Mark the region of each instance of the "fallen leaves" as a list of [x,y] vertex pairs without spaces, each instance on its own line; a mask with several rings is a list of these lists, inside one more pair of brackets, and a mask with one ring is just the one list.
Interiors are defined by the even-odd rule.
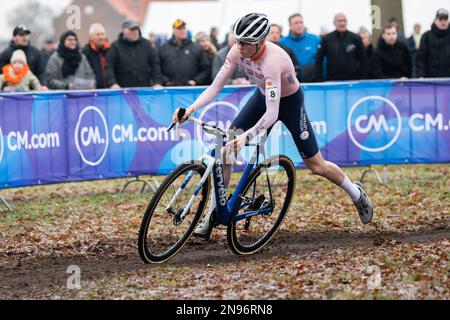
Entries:
[[[280,231],[263,252],[251,257],[236,257],[227,248],[225,231],[215,231],[212,242],[207,244],[193,238],[174,260],[161,266],[147,266],[142,264],[137,256],[136,240],[142,217],[152,194],[118,193],[124,181],[107,181],[2,191],[2,195],[13,202],[18,211],[13,214],[0,212],[0,298],[69,299],[338,299],[450,299],[450,242],[448,238],[450,224],[449,165],[432,166],[397,166],[390,169],[390,185],[384,186],[369,181],[366,186],[376,208],[374,223],[368,226],[362,226],[351,202],[339,188],[304,171],[297,174],[297,189],[294,201]],[[82,272],[82,290],[75,291],[66,289],[67,267],[72,264],[80,265]],[[380,273],[382,284],[370,290],[368,283],[377,277],[377,269]],[[359,177],[360,169],[349,169],[353,179]]]

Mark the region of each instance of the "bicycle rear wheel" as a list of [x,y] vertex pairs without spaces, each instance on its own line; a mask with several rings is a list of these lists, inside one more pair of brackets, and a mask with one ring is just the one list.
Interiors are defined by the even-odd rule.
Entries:
[[[288,210],[291,203],[295,187],[295,181],[296,175],[295,168],[291,160],[284,156],[278,156],[269,159],[257,167],[249,177],[248,182],[232,215],[232,220],[228,227],[228,242],[233,252],[239,255],[250,255],[256,253],[265,247],[275,234],[279,228]],[[245,219],[241,219],[247,212],[270,210],[264,214],[258,214]]]
[[[139,234],[138,245],[140,257],[146,263],[162,263],[168,260],[177,254],[183,247],[191,236],[205,208],[209,193],[210,187],[210,176],[205,182],[199,191],[197,189],[206,171],[205,165],[201,163],[191,163],[182,165],[169,175],[162,184],[155,194],[149,205],[142,222]],[[198,194],[187,215],[183,217],[183,212],[192,197],[197,190]]]

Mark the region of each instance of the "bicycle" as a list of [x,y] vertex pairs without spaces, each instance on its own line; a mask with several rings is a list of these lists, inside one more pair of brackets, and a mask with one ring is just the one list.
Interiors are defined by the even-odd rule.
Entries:
[[[290,206],[295,188],[296,174],[293,162],[284,155],[268,158],[258,165],[260,154],[261,144],[249,144],[245,146],[256,146],[256,151],[245,168],[234,192],[229,197],[225,188],[222,161],[215,156],[218,146],[224,147],[231,139],[229,134],[218,127],[205,123],[195,117],[190,117],[186,120],[202,127],[205,132],[217,136],[210,152],[201,156],[199,160],[186,163],[180,166],[171,173],[160,186],[150,202],[143,218],[139,233],[138,246],[140,257],[146,263],[164,263],[176,255],[184,246],[191,237],[204,211],[210,193],[212,176],[217,205],[212,221],[214,227],[225,226],[227,230],[227,240],[232,251],[238,255],[251,255],[260,251],[269,243],[280,227]],[[180,137],[179,124],[174,123],[166,130],[170,133],[176,125],[177,133]]]

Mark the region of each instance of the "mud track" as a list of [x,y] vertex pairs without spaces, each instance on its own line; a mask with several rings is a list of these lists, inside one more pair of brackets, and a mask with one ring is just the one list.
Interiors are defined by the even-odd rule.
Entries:
[[[334,231],[317,233],[291,232],[285,231],[278,234],[268,246],[259,254],[249,257],[237,257],[229,250],[223,237],[215,236],[220,239],[208,243],[204,243],[198,240],[191,240],[181,252],[180,254],[166,264],[173,266],[179,265],[202,269],[208,264],[212,264],[216,261],[222,264],[233,264],[250,260],[263,260],[279,256],[296,255],[301,256],[321,249],[330,250],[341,248],[353,248],[373,246],[380,246],[387,242],[410,243],[416,243],[431,242],[450,239],[450,230],[449,226],[428,229],[412,232],[391,232],[387,233]],[[92,257],[79,255],[67,256],[59,256],[51,255],[43,259],[10,257],[0,260],[0,299],[6,299],[25,298],[38,292],[52,290],[52,288],[65,286],[68,277],[67,268],[71,265],[76,265],[81,268],[83,281],[93,280],[121,273],[137,273],[141,271],[147,271],[160,266],[144,265],[138,256],[135,244],[136,239],[122,239],[118,245],[115,240],[99,244],[106,248],[121,248]]]

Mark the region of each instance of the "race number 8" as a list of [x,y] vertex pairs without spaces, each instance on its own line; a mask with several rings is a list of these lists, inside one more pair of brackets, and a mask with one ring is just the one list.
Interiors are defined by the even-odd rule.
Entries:
[[267,87],[266,92],[267,95],[269,100],[272,101],[278,100],[279,99],[278,94],[278,87],[274,86],[270,86],[272,87]]

